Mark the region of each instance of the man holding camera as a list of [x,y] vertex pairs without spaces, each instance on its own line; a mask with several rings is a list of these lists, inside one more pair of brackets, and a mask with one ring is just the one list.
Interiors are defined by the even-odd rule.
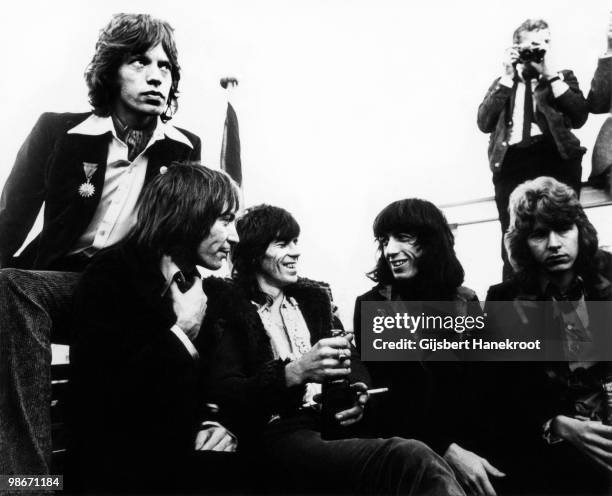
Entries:
[[[478,110],[478,126],[481,131],[490,134],[488,154],[495,190],[495,198],[503,235],[509,225],[508,198],[515,187],[526,180],[545,175],[553,177],[567,184],[579,194],[581,179],[581,160],[585,150],[570,129],[582,127],[588,116],[587,103],[571,70],[557,70],[551,50],[549,25],[543,19],[527,19],[513,33],[513,45],[506,50],[503,61],[503,73],[492,84]],[[504,279],[512,273],[502,243],[502,257],[504,261]]]

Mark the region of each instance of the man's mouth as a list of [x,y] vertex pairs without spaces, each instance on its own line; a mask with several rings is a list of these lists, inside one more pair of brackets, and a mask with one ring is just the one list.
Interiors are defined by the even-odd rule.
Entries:
[[389,260],[389,263],[393,269],[398,268],[402,266],[410,260],[407,258],[403,258],[405,259]]
[[161,93],[156,91],[149,91],[142,93],[143,94],[141,95],[147,98],[154,98],[163,101],[165,100],[165,96]]
[[569,256],[567,255],[561,254],[559,255],[552,255],[546,258],[546,263],[552,265],[562,263],[569,261]]
[[286,262],[282,264],[282,265],[290,270],[296,270],[297,262],[295,261],[291,261],[293,262]]

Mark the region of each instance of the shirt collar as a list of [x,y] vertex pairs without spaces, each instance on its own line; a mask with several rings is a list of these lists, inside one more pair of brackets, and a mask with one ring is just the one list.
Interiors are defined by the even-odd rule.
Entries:
[[[103,135],[107,133],[110,133],[119,140],[111,116],[104,117],[93,114],[76,126],[68,130],[67,134],[77,134],[93,136]],[[151,142],[161,140],[165,137],[184,144],[193,150],[193,146],[187,137],[180,131],[176,128],[168,124],[162,122],[158,116],[156,126],[153,133]]]
[[[176,274],[182,270],[175,264],[170,256],[164,255],[160,263],[160,269],[165,281],[161,293],[162,297],[167,293],[173,281]],[[197,265],[196,264],[195,269],[197,272],[196,276],[203,277],[203,268]]]
[[[291,296],[283,295],[280,305],[281,308],[290,308],[297,309],[298,305],[297,301]],[[250,301],[256,308],[259,313],[266,312],[270,312],[273,303],[267,301],[261,304],[254,301]]]

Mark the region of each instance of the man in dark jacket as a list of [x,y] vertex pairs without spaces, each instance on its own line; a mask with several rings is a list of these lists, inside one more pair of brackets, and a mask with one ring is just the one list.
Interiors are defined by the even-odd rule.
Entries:
[[489,288],[486,310],[491,335],[504,339],[538,338],[545,348],[536,361],[496,364],[491,375],[494,384],[487,406],[491,408],[485,417],[491,428],[491,457],[505,466],[510,492],[525,491],[529,493],[578,494],[609,493],[612,470],[612,427],[602,424],[608,414],[602,383],[611,379],[609,364],[612,360],[612,341],[609,327],[612,316],[612,256],[598,249],[597,233],[584,212],[573,189],[549,177],[541,177],[518,186],[510,198],[511,219],[506,241],[510,257],[516,271],[513,279]]
[[[503,235],[508,226],[508,198],[515,187],[526,180],[545,175],[554,177],[579,191],[581,182],[581,160],[585,150],[570,129],[582,127],[588,115],[586,102],[572,71],[558,69],[554,64],[548,24],[543,20],[528,19],[515,30],[513,37],[513,46],[506,50],[503,61],[503,74],[493,82],[479,108],[477,121],[479,129],[485,133],[490,133],[488,155],[495,188],[495,198]],[[504,261],[504,279],[511,274],[502,242],[502,257]]]
[[[101,32],[94,56],[85,74],[93,112],[80,114],[43,114],[22,146],[0,197],[0,347],[2,355],[0,379],[0,474],[44,474],[49,472],[50,444],[50,400],[49,345],[52,324],[55,330],[66,329],[71,296],[78,274],[97,251],[122,239],[134,223],[137,202],[143,186],[159,174],[159,169],[174,160],[198,160],[200,156],[200,139],[167,123],[176,109],[180,71],[172,28],[165,22],[146,15],[116,14]],[[44,204],[44,221],[41,234],[16,257],[40,209]],[[66,341],[66,335],[55,334],[54,341]]]
[[[298,278],[297,264],[300,255],[298,247],[299,226],[291,214],[281,208],[262,205],[249,210],[237,223],[240,240],[232,256],[236,286],[223,300],[228,302],[225,316],[218,319],[216,325],[221,337],[214,359],[211,386],[220,405],[221,416],[238,435],[243,448],[261,462],[260,469],[274,492],[287,491],[338,493],[427,494],[451,495],[463,494],[448,465],[422,442],[398,438],[370,439],[357,437],[367,398],[367,372],[346,336],[335,335],[341,324],[335,315],[329,288],[326,284]],[[328,425],[323,418],[315,401],[324,385],[347,377],[353,391]],[[321,434],[322,427],[330,427],[331,436]],[[327,396],[323,393],[324,410]]]
[[203,456],[200,451],[234,451],[236,439],[217,423],[208,421],[203,376],[213,344],[213,336],[200,331],[209,301],[214,307],[223,280],[211,278],[201,281],[196,264],[211,270],[219,269],[236,240],[235,219],[239,198],[238,188],[226,174],[197,165],[172,164],[164,174],[156,177],[144,190],[136,224],[126,239],[96,255],[80,279],[74,295],[74,338],[70,353],[72,372],[70,407],[71,434],[74,438],[67,483],[92,492],[179,492],[196,489],[221,491],[235,482],[221,478],[222,468],[209,453]]

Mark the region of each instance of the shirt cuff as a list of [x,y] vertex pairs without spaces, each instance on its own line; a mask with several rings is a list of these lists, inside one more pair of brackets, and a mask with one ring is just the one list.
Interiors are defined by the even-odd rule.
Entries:
[[506,75],[503,76],[499,78],[499,84],[505,86],[509,88],[512,88],[514,84],[514,82],[513,78]]
[[191,341],[181,328],[178,325],[174,324],[170,329],[178,338],[192,357],[195,359],[199,358],[199,354],[197,350]]
[[551,431],[551,426],[553,419],[551,418],[546,421],[543,426],[543,432],[542,436],[545,441],[550,445],[558,444],[563,441],[563,439],[554,435]]
[[561,80],[555,80],[550,84],[552,91],[554,97],[557,98],[564,94],[565,92],[569,90],[569,85],[563,81]]

